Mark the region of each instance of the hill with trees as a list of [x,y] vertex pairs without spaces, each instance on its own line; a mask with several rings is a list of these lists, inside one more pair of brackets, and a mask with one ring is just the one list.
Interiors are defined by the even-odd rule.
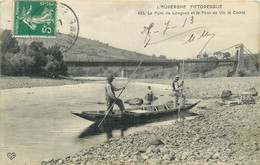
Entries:
[[[78,37],[77,40],[73,46],[67,51],[63,53],[64,59],[66,61],[103,61],[130,60],[142,60],[140,59],[149,60],[167,60],[166,56],[162,55],[154,55],[152,56],[132,51],[130,51],[113,47],[106,43],[81,37]],[[22,38],[17,39],[19,43],[19,45],[24,44],[29,44],[33,41],[36,41],[43,42],[45,46],[49,46],[54,45],[57,43],[62,45],[64,41],[64,40],[68,39],[68,35],[66,34],[60,34],[56,39],[54,38],[45,39],[45,38],[30,39]]]

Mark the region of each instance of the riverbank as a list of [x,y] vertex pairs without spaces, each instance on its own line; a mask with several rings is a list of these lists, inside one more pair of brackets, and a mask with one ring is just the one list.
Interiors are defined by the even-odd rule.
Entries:
[[249,105],[241,105],[233,107],[225,107],[221,106],[215,101],[207,102],[209,106],[200,112],[199,116],[192,120],[184,120],[170,125],[166,125],[153,128],[144,132],[138,132],[127,137],[110,139],[109,141],[65,158],[47,161],[47,164],[120,164],[155,164],[202,163],[233,164],[237,163],[248,164],[260,164],[260,121],[259,104]]
[[[195,119],[189,120],[184,119],[178,122],[167,125],[154,127],[142,132],[138,132],[126,137],[117,138],[113,138],[103,143],[64,158],[56,158],[46,161],[46,164],[50,164],[54,165],[61,164],[196,164],[200,163],[217,164],[260,164],[260,125],[259,96],[256,97],[257,103],[249,105],[242,105],[230,106],[224,105],[219,97],[222,90],[231,90],[235,95],[239,95],[242,91],[254,87],[259,92],[260,86],[259,77],[237,77],[235,78],[225,78],[191,79],[186,81],[185,86],[188,98],[198,98],[202,99],[202,103],[192,110],[199,114]],[[151,83],[170,84],[172,80],[144,80],[141,82]]]
[[0,90],[3,89],[23,88],[39,87],[52,86],[71,85],[75,84],[79,84],[85,82],[84,80],[63,79],[56,79],[44,78],[38,77],[40,78],[21,77],[7,77],[3,76],[1,77],[0,78]]

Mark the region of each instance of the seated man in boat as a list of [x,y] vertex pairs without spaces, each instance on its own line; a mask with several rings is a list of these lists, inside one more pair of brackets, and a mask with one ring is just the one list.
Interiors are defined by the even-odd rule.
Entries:
[[151,104],[155,99],[156,98],[152,89],[151,90],[151,86],[148,86],[148,92],[145,97],[146,102],[149,104]]
[[172,84],[173,90],[174,104],[174,108],[177,108],[179,98],[182,96],[182,104],[183,106],[186,98],[186,96],[182,93],[183,87],[184,82],[183,80],[181,84],[179,84],[178,80],[179,82],[179,75],[176,75],[174,80]]
[[112,84],[114,77],[112,75],[107,77],[107,83],[105,87],[106,98],[107,102],[108,109],[107,110],[111,109],[110,110],[111,113],[113,111],[113,107],[111,107],[115,101],[115,105],[116,103],[120,109],[121,112],[124,112],[125,110],[124,104],[123,103],[121,99],[117,98],[116,99],[115,92],[115,91],[124,90],[125,88],[126,87],[118,88],[114,87]]

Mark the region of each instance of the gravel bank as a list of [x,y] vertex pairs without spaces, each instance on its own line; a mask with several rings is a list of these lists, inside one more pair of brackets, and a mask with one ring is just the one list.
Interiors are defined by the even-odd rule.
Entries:
[[[255,87],[258,92],[260,92],[260,77],[220,77],[218,78],[205,78],[189,79],[185,79],[184,88],[185,88],[184,92],[187,97],[190,98],[195,98],[195,99],[199,98],[203,99],[204,98],[216,98],[220,97],[222,91],[225,90],[231,90],[234,95],[240,95],[243,91],[252,87]],[[169,89],[167,90],[172,90],[171,86],[173,79],[139,79],[136,81],[147,83],[152,83],[169,85]]]
[[231,107],[223,107],[219,105],[217,101],[214,101],[204,110],[200,112],[199,116],[191,120],[183,120],[172,124],[153,128],[147,131],[136,133],[127,137],[110,139],[109,141],[73,155],[64,159],[60,159],[47,161],[47,164],[55,165],[60,164],[78,164],[80,165],[87,164],[152,164],[201,163],[215,163],[219,164],[224,163],[233,164],[237,163],[248,164],[260,164],[260,121],[259,104],[249,105],[242,105]]
[[[248,78],[226,78],[210,79],[198,79],[191,81],[187,81],[186,87],[189,87],[189,96],[202,98],[201,106],[192,109],[200,114],[195,119],[189,120],[184,119],[169,125],[154,127],[149,130],[143,132],[139,132],[126,137],[114,138],[106,142],[62,159],[51,159],[45,163],[49,165],[68,164],[79,164],[77,165],[89,164],[179,164],[260,164],[260,122],[259,97],[255,98],[258,100],[257,104],[229,106],[222,106],[220,99],[216,99],[220,94],[222,90],[231,90],[234,94],[238,94],[244,90],[254,87],[259,91],[259,77],[252,77]],[[194,86],[195,82],[199,83],[199,86]]]
[[71,85],[76,84],[83,83],[83,80],[81,81],[72,80],[68,79],[56,79],[42,78],[38,78],[20,77],[0,77],[0,90],[3,89],[23,88],[39,87],[52,86]]

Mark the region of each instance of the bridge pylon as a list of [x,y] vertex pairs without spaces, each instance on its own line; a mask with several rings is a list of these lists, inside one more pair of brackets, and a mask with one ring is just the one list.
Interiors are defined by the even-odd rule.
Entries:
[[239,72],[243,70],[244,68],[244,45],[241,43],[240,45],[236,46],[236,52],[235,61],[239,61],[237,63],[235,75],[239,75]]

